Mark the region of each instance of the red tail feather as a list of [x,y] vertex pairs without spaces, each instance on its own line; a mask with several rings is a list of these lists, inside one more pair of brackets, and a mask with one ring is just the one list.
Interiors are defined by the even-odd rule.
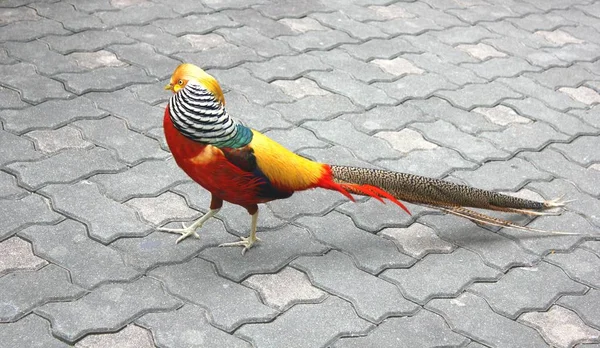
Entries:
[[339,184],[343,189],[348,190],[355,191],[372,197],[380,201],[385,204],[382,198],[385,198],[397,205],[405,211],[410,215],[411,215],[410,211],[406,207],[406,206],[399,201],[394,197],[385,191],[375,186],[369,185],[347,184]]

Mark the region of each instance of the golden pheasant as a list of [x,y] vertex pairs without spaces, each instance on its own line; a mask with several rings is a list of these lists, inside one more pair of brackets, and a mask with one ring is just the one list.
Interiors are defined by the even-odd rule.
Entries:
[[217,81],[200,68],[192,64],[183,64],[177,67],[165,89],[173,92],[164,114],[164,130],[167,142],[177,164],[195,181],[211,193],[210,211],[187,227],[180,229],[160,228],[164,231],[182,234],[178,242],[192,235],[198,238],[196,231],[207,220],[219,211],[224,200],[245,207],[251,216],[250,236],[238,242],[221,244],[221,246],[243,246],[242,254],[257,242],[256,231],[258,212],[258,204],[290,197],[294,192],[314,188],[322,188],[337,191],[353,200],[352,194],[367,195],[380,200],[387,199],[393,202],[408,213],[407,209],[399,200],[436,208],[484,224],[533,231],[537,230],[473,211],[464,207],[479,208],[505,212],[541,215],[541,211],[565,205],[558,200],[539,202],[520,198],[431,178],[390,171],[324,164],[299,156],[257,131],[246,127],[227,113],[223,93]]

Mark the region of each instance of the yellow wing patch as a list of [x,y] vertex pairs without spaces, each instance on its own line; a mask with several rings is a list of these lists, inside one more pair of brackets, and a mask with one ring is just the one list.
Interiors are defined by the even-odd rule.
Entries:
[[283,189],[294,190],[300,190],[309,188],[317,184],[326,172],[325,165],[321,163],[315,162],[295,154],[273,140],[253,129],[253,140],[249,145],[254,149],[254,153],[259,168],[275,186]]

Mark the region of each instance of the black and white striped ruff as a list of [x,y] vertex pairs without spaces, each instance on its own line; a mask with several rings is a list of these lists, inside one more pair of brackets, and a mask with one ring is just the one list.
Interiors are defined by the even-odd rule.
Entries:
[[169,112],[171,120],[176,129],[185,136],[195,141],[218,146],[229,142],[235,138],[238,132],[238,122],[230,117],[223,106],[212,93],[199,84],[191,82],[188,82],[185,87],[171,97],[169,103]]

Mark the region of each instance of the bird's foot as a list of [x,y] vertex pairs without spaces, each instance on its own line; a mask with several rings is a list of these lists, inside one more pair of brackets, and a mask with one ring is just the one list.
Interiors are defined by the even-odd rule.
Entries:
[[195,238],[199,239],[200,237],[196,231],[197,229],[201,227],[194,224],[190,225],[191,226],[186,227],[184,223],[182,223],[182,229],[160,228],[158,228],[159,231],[173,233],[181,234],[181,238],[180,236],[176,241],[176,243],[178,243],[187,238],[191,236]]
[[261,240],[260,239],[256,237],[251,236],[247,238],[245,237],[240,237],[241,240],[236,242],[224,243],[220,244],[219,247],[223,247],[242,246],[243,248],[241,254],[244,255],[246,251],[253,247],[254,243]]

